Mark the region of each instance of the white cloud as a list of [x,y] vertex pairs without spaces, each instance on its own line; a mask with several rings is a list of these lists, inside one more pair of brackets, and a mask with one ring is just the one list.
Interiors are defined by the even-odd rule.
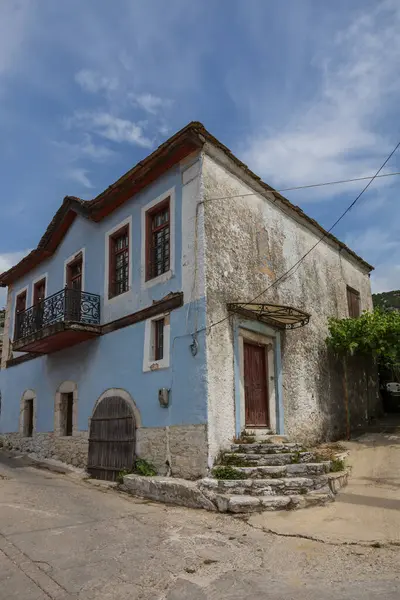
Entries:
[[[25,256],[31,251],[30,249],[26,250],[0,254],[0,274],[8,270],[15,265]],[[7,293],[5,288],[0,288],[0,308],[6,305],[6,299]]]
[[379,256],[398,248],[400,249],[400,235],[395,233],[389,228],[384,229],[374,226],[364,229],[361,233],[351,234],[347,237],[346,243],[354,249],[359,254],[369,260],[377,262],[379,261]]
[[24,2],[16,2],[12,0],[0,3],[0,74],[9,70],[13,65],[24,49],[25,35],[30,21],[32,5],[31,0],[24,0]]
[[172,104],[171,100],[161,98],[150,93],[144,93],[142,94],[131,94],[131,97],[135,104],[136,104],[147,112],[151,114],[156,114],[163,108],[169,108]]
[[77,167],[73,168],[67,170],[67,177],[73,181],[81,185],[87,189],[93,188],[94,186],[90,180],[87,175],[88,171],[82,168]]
[[390,291],[400,289],[400,263],[395,264],[390,264],[378,265],[375,270],[371,275],[371,284],[372,292],[375,293]]
[[[374,172],[395,144],[377,133],[381,128],[377,118],[384,116],[394,95],[400,93],[400,79],[394,75],[400,62],[400,3],[388,0],[372,11],[357,18],[348,29],[338,35],[329,49],[329,59],[317,58],[315,66],[320,70],[320,85],[312,101],[295,107],[289,120],[281,129],[272,130],[261,124],[261,133],[257,131],[244,148],[244,158],[251,167],[276,186],[300,185],[316,181],[326,181],[368,175]],[[320,188],[316,193],[318,197],[340,193],[347,187],[342,185],[328,188]]]
[[82,159],[89,159],[95,162],[104,162],[115,156],[115,152],[106,146],[93,143],[92,138],[89,134],[84,134],[83,139],[79,142],[73,143],[62,141],[53,141],[54,146],[63,151],[63,159],[72,162]]
[[127,119],[123,119],[106,112],[77,111],[72,118],[68,119],[67,123],[70,127],[74,125],[88,130],[104,138],[117,143],[125,142],[147,148],[151,148],[154,142],[144,135],[142,124],[136,123]]
[[81,87],[84,90],[91,93],[96,93],[101,91],[110,92],[116,91],[118,88],[118,80],[115,78],[111,78],[101,74],[95,71],[87,69],[84,69],[75,74],[75,80]]

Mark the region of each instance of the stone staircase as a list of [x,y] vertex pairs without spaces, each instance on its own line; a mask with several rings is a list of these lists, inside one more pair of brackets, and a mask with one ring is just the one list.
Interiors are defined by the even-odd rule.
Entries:
[[231,450],[222,453],[212,471],[212,476],[199,481],[198,486],[205,497],[212,501],[220,512],[244,513],[270,510],[295,509],[324,504],[334,500],[335,494],[347,483],[348,471],[331,472],[332,466],[336,466],[331,461],[323,460],[314,452],[305,450],[302,445],[288,442],[285,437],[266,434],[260,440],[247,436],[231,446]]

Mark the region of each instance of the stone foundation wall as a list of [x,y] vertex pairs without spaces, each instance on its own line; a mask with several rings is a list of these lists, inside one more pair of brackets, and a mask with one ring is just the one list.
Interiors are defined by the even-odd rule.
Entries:
[[157,469],[160,475],[166,475],[169,471],[168,462],[173,476],[189,479],[196,479],[207,474],[207,459],[208,449],[206,424],[202,425],[187,425],[156,428],[139,428],[136,433],[137,437],[136,447],[138,456],[152,463]]
[[[191,479],[196,479],[207,474],[207,440],[206,425],[186,425],[157,428],[138,428],[136,432],[136,453],[138,457],[143,458],[154,465],[158,470],[159,474],[163,475],[169,473],[168,462],[173,476]],[[26,453],[34,453],[40,458],[53,458],[78,467],[85,468],[87,464],[88,450],[88,431],[83,431],[67,437],[59,437],[51,433],[36,433],[31,437],[24,437],[17,433],[1,434],[0,439],[6,448],[17,450]]]
[[18,433],[1,434],[0,439],[6,448],[17,450],[26,453],[34,453],[40,458],[52,458],[81,468],[85,468],[87,463],[88,449],[88,432],[78,432],[74,436],[62,437],[57,437],[51,432],[47,433],[37,433],[30,437],[24,437]]

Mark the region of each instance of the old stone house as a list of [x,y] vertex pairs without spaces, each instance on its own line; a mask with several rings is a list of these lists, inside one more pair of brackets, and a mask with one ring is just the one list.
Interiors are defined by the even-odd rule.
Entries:
[[[219,452],[245,429],[261,432],[267,429],[306,443],[337,437],[347,428],[341,367],[326,351],[327,319],[330,315],[345,317],[372,308],[369,274],[372,267],[276,191],[262,181],[196,121],[186,126],[92,201],[66,196],[35,250],[0,277],[0,285],[8,287],[0,388],[2,395],[0,431],[5,444],[87,467],[94,476],[113,479],[120,469],[131,467],[136,455],[155,463],[160,472],[186,477],[203,476]],[[350,418],[353,426],[374,414],[379,407],[373,376],[363,365],[351,364],[348,370]],[[324,239],[296,270],[271,287],[322,235]]]

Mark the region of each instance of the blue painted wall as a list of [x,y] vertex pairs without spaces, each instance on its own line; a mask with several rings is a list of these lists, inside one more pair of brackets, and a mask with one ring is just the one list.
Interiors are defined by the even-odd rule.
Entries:
[[[140,412],[143,426],[152,427],[170,425],[207,423],[206,362],[203,333],[198,336],[199,352],[194,358],[190,352],[191,336],[187,334],[193,331],[194,314],[198,311],[198,329],[205,327],[205,299],[195,302],[170,312],[170,367],[159,371],[143,372],[145,321],[73,347],[0,371],[0,388],[2,395],[2,407],[0,419],[0,433],[18,431],[21,396],[26,389],[34,389],[37,395],[37,432],[48,432],[54,429],[54,402],[56,390],[63,381],[72,380],[78,384],[78,428],[85,431],[96,400],[106,390],[113,387],[122,388],[130,393]],[[47,296],[62,289],[64,284],[64,261],[85,246],[85,291],[99,294],[102,299],[102,324],[149,306],[169,293],[182,290],[182,188],[180,167],[176,167],[97,224],[78,216],[54,255],[13,285],[13,307],[16,293],[28,284],[28,306],[31,305],[33,280],[47,272]],[[168,281],[144,289],[141,283],[141,208],[171,188],[175,189],[175,260],[172,269],[173,275]],[[133,248],[132,284],[129,293],[104,306],[105,248],[105,233],[132,215],[131,241]],[[164,387],[171,388],[171,403],[169,408],[160,408],[158,400],[158,389]],[[10,333],[13,333],[13,308]]]
[[[144,322],[136,324],[62,351],[35,359],[14,367],[0,371],[0,386],[2,394],[2,408],[0,422],[0,433],[18,431],[20,400],[25,389],[33,389],[37,395],[37,432],[54,431],[54,403],[56,390],[63,381],[72,380],[78,384],[78,428],[85,431],[96,400],[106,390],[113,387],[122,388],[130,393],[140,412],[143,426],[152,427],[171,425],[207,423],[204,333],[199,334],[199,352],[194,358],[190,351],[191,337],[186,335],[186,305],[171,312],[170,317],[171,336],[170,345],[171,367],[151,372],[143,372]],[[164,387],[171,388],[171,405],[167,408],[161,408],[158,401],[158,389]],[[199,309],[199,327],[203,327],[205,323],[204,301],[200,301],[195,308]]]
[[[135,196],[99,223],[94,223],[78,215],[54,254],[49,260],[43,262],[24,277],[13,283],[12,303],[15,307],[15,296],[21,288],[29,285],[27,305],[32,306],[32,282],[43,274],[48,272],[46,296],[48,296],[64,288],[64,261],[85,246],[85,291],[101,295],[102,301],[102,323],[116,319],[150,305],[153,301],[161,298],[171,291],[180,291],[182,287],[181,255],[182,251],[182,187],[180,166],[176,166]],[[141,244],[142,240],[141,221],[141,208],[172,188],[175,190],[175,263],[172,267],[173,275],[169,281],[144,289],[141,285]],[[105,234],[129,216],[132,216],[132,225],[131,240],[133,257],[132,266],[132,283],[130,292],[122,297],[114,299],[111,304],[104,304],[105,252]],[[14,308],[12,311],[11,332],[14,326]]]

